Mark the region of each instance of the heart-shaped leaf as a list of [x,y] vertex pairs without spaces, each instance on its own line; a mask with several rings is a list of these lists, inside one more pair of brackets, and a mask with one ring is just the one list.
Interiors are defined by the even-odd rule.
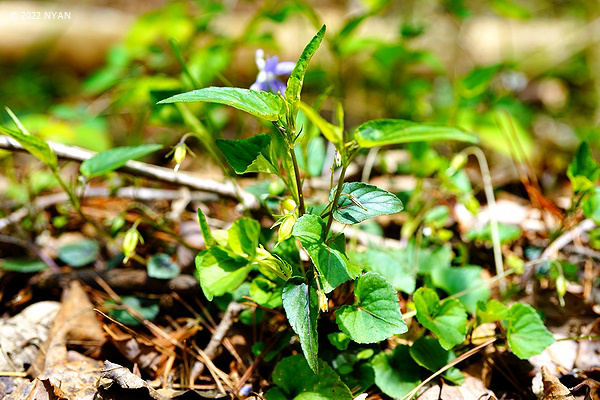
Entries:
[[398,303],[398,296],[396,290],[381,276],[371,271],[358,278],[354,291],[357,301],[356,305],[348,306],[342,306],[337,313],[336,321],[341,330],[350,336],[353,341],[360,343],[375,343],[384,340],[393,335],[404,333],[408,329],[403,319]]
[[[412,357],[417,363],[430,371],[435,372],[442,368],[450,362],[456,359],[455,353],[451,350],[443,349],[437,339],[430,337],[420,337],[410,348],[410,353]],[[447,379],[454,383],[459,385],[463,383],[465,379],[461,372],[456,368],[450,368],[442,375]]]
[[438,295],[434,290],[427,288],[420,288],[413,294],[413,299],[416,309],[416,315],[419,322],[437,336],[443,349],[449,349],[465,341],[466,333],[467,313],[463,305],[458,299],[448,298],[440,302]]
[[394,348],[393,353],[389,355],[383,352],[378,353],[372,360],[372,364],[375,374],[375,383],[384,393],[393,398],[402,398],[417,386],[421,382],[420,377],[420,368],[411,357],[409,353],[409,346],[400,344]]
[[149,260],[147,266],[147,273],[150,278],[158,279],[162,279],[166,280],[174,278],[180,274],[180,270],[179,265],[173,262],[171,258],[168,254],[159,253],[152,256]]
[[510,308],[510,314],[512,318],[508,321],[507,334],[508,344],[515,355],[522,359],[526,359],[540,353],[555,341],[553,336],[546,328],[537,312],[529,305],[517,303]]
[[75,243],[64,245],[59,250],[59,259],[65,263],[73,267],[80,267],[91,263],[98,259],[100,247],[94,240],[88,239],[84,239]]
[[321,360],[318,361],[318,374],[314,374],[304,358],[300,355],[295,355],[284,358],[278,363],[273,371],[272,377],[274,384],[278,386],[266,393],[267,400],[290,399],[316,400],[320,399],[353,400],[352,394],[348,388],[340,379],[337,373],[325,362]]

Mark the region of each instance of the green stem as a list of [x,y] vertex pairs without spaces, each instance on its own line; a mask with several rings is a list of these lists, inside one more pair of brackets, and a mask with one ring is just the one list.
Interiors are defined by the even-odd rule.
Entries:
[[347,167],[347,164],[343,164],[338,181],[337,187],[332,204],[331,215],[328,220],[325,231],[325,238],[327,238],[330,229],[332,224],[333,218],[333,214],[337,208],[338,202],[341,195],[342,189],[343,184]]
[[299,206],[299,215],[300,217],[306,213],[304,198],[302,188],[302,184],[299,169],[295,152],[293,147],[290,147],[290,153],[292,160],[294,169],[295,179],[298,194]]

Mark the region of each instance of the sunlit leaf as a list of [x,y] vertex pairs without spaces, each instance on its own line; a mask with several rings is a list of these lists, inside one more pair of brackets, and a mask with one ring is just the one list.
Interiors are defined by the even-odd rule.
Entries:
[[398,303],[398,296],[396,290],[381,276],[371,271],[358,278],[354,292],[357,303],[351,306],[342,306],[337,313],[336,321],[341,330],[350,336],[353,341],[360,343],[375,343],[384,340],[393,335],[405,333],[408,329],[403,319]]
[[97,154],[91,158],[83,162],[80,166],[80,173],[88,177],[94,177],[118,169],[127,163],[127,161],[139,158],[154,152],[162,148],[162,145],[156,144],[150,144],[146,145],[120,147],[108,150]]
[[158,104],[181,102],[206,102],[217,103],[227,105],[267,120],[274,121],[278,120],[284,113],[284,106],[282,98],[274,94],[266,92],[239,88],[227,87],[209,87],[176,95],[158,102]]

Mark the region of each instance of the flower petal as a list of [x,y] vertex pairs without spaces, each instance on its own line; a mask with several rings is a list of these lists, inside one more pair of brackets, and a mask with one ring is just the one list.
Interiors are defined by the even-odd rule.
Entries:
[[265,86],[264,82],[261,82],[257,81],[251,85],[250,90],[261,91],[266,91],[264,86]]
[[278,93],[285,94],[286,89],[286,85],[280,81],[275,79],[267,82],[269,86],[269,90],[273,92],[274,93]]
[[295,67],[296,63],[294,62],[280,62],[282,63],[278,63],[275,69],[274,73],[279,76],[282,75],[290,75]]
[[277,67],[279,62],[278,61],[278,57],[276,56],[269,58],[266,62],[264,69],[265,72],[270,73],[268,72],[275,73]]

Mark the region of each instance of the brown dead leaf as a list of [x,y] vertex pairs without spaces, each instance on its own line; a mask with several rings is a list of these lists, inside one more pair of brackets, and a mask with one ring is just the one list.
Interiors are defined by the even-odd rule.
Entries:
[[147,383],[124,367],[106,360],[102,372],[102,379],[109,381],[98,386],[98,392],[104,400],[118,400],[133,399],[144,400],[148,399],[159,400],[168,400],[169,398],[160,394]]
[[436,400],[440,399],[449,400],[479,400],[495,398],[496,397],[492,391],[486,388],[482,381],[465,373],[465,381],[461,386],[443,385],[441,388],[437,385],[430,387],[418,397],[421,400]]
[[560,382],[558,378],[551,373],[547,367],[542,366],[542,380],[544,388],[544,393],[543,400],[575,400],[569,389]]
[[37,377],[44,369],[67,361],[67,339],[71,337],[72,331],[80,341],[95,342],[96,349],[99,349],[105,340],[104,334],[98,321],[95,317],[92,304],[78,281],[72,281],[67,289],[63,292],[62,305],[58,313],[55,318],[48,338],[38,353],[37,357],[28,370],[30,376]]

